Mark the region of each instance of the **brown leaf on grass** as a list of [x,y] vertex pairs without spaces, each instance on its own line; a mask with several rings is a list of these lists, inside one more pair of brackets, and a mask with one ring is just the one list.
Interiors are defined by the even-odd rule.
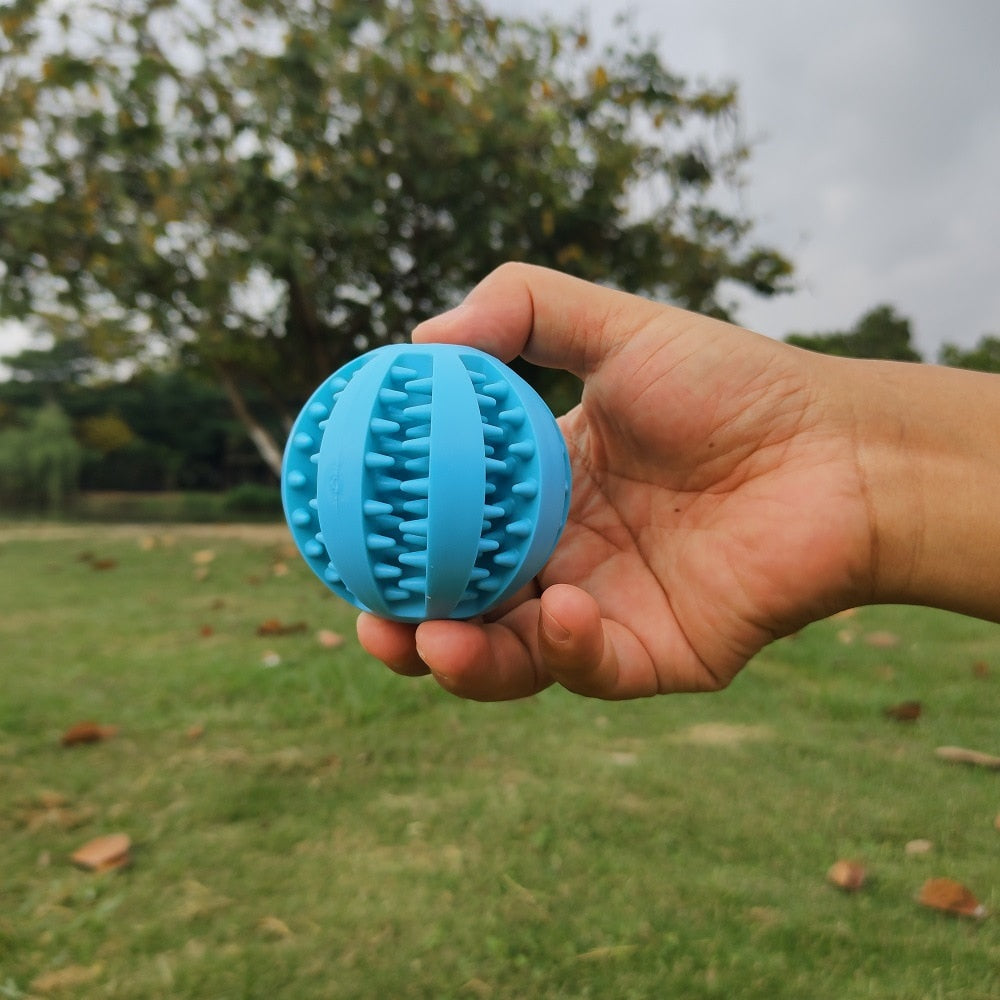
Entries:
[[258,921],[257,928],[261,935],[265,937],[277,940],[283,940],[293,937],[293,932],[285,922],[279,917],[273,915],[269,915],[262,918]]
[[35,800],[40,807],[47,809],[57,809],[65,806],[69,804],[69,798],[62,793],[53,790],[45,789],[36,794]]
[[996,830],[1000,833],[1000,813],[998,813],[994,821],[994,825]]
[[344,645],[345,641],[344,637],[338,633],[327,629],[322,629],[316,632],[316,640],[320,646],[326,649],[334,649],[339,648]]
[[1000,757],[978,751],[952,746],[943,746],[937,748],[935,752],[939,759],[952,763],[965,764],[995,770],[1000,770]]
[[904,851],[907,856],[917,856],[929,853],[933,850],[933,842],[927,839],[919,838],[909,841],[905,846]]
[[461,988],[462,992],[488,1000],[494,995],[494,990],[492,986],[484,980],[475,977],[465,982]]
[[33,832],[46,827],[55,827],[65,830],[71,830],[81,826],[92,820],[97,810],[90,806],[73,806],[68,798],[60,792],[43,789],[33,799],[20,810],[19,819],[26,829]]
[[117,560],[112,558],[103,558],[99,559],[95,559],[90,562],[92,569],[99,571],[106,571],[116,568],[118,564]]
[[202,624],[199,629],[199,635],[204,638],[208,638],[214,635],[214,627],[208,624]]
[[841,859],[834,863],[827,872],[827,882],[846,892],[855,892],[861,889],[867,881],[868,875],[867,869],[859,861]]
[[927,879],[916,899],[921,905],[954,915],[968,917],[975,919],[984,919],[987,915],[987,910],[965,886],[951,878],[938,878]]
[[76,850],[71,856],[71,860],[77,865],[90,871],[101,872],[122,868],[131,862],[131,841],[127,834],[115,833],[100,836],[88,842]]
[[884,708],[883,713],[887,718],[902,722],[910,722],[915,721],[921,716],[923,709],[922,703],[918,701],[905,701],[900,703]]
[[33,993],[49,993],[71,989],[91,982],[101,974],[103,967],[99,962],[91,966],[71,965],[58,969],[43,973],[31,980],[29,987]]
[[990,675],[990,669],[989,664],[985,661],[980,660],[973,663],[972,668],[972,672],[975,677],[982,679],[988,678]]
[[308,627],[306,621],[300,621],[292,623],[284,623],[278,619],[267,619],[257,626],[256,633],[259,636],[283,636],[302,632],[306,631]]
[[197,566],[207,566],[215,560],[216,556],[215,550],[207,549],[202,549],[193,553],[192,558],[192,562]]
[[584,952],[578,953],[575,957],[577,961],[597,962],[629,957],[637,951],[639,946],[635,944],[617,944],[597,947]]
[[892,648],[899,645],[900,641],[900,637],[894,633],[884,630],[878,630],[864,635],[864,643],[873,648],[880,649],[885,649]]
[[60,742],[64,747],[101,742],[114,737],[119,731],[118,727],[113,725],[102,725],[90,719],[73,724],[62,734]]

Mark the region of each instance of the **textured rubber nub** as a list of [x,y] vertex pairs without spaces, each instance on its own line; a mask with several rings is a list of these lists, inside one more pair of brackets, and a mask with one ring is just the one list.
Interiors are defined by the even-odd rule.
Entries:
[[523,379],[494,357],[472,348],[434,344],[385,346],[360,356],[324,381],[301,410],[289,437],[282,469],[282,499],[290,530],[306,562],[331,590],[359,608],[402,622],[477,616],[511,595],[539,571],[556,545],[568,514],[571,480],[565,442],[549,408]]

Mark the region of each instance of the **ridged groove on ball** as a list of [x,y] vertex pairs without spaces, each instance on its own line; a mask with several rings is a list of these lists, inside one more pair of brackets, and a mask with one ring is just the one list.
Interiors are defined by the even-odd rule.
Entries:
[[358,605],[357,598],[343,583],[329,558],[322,534],[319,530],[317,488],[317,474],[318,450],[333,407],[355,372],[364,366],[363,356],[337,371],[320,385],[300,413],[289,436],[283,462],[282,497],[287,520],[294,540],[305,561],[326,585],[339,596],[353,604]]

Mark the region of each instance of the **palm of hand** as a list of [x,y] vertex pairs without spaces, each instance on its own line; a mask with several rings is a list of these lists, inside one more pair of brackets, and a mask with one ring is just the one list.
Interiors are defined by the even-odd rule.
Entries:
[[668,691],[713,689],[727,684],[743,664],[769,641],[848,604],[860,585],[844,552],[862,553],[868,541],[868,521],[855,460],[842,439],[825,439],[817,430],[802,355],[790,356],[783,346],[758,340],[730,344],[726,327],[684,333],[668,342],[639,335],[589,379],[582,405],[562,420],[574,467],[574,498],[563,539],[540,578],[541,588],[570,582],[594,597],[606,626],[629,655],[618,654],[612,693],[607,675],[579,680],[577,691],[625,697]]

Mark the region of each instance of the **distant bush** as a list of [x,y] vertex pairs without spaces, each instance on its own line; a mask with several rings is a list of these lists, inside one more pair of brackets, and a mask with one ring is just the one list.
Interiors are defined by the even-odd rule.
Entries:
[[68,512],[68,517],[93,522],[154,523],[218,523],[236,520],[265,521],[278,520],[282,516],[279,488],[246,483],[227,492],[193,491],[133,492],[129,491],[85,492],[80,494]]
[[245,483],[231,489],[224,495],[222,507],[229,514],[281,516],[282,510],[280,491],[278,487],[252,483]]

